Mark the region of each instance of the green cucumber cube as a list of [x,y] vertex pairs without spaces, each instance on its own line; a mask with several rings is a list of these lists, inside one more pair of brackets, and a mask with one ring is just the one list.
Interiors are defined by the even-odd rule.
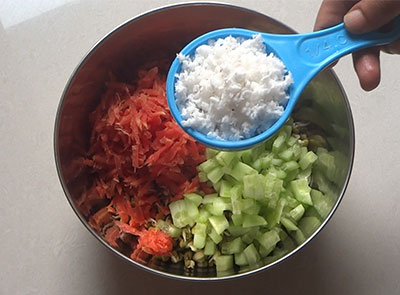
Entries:
[[298,179],[290,182],[290,186],[292,191],[294,194],[297,200],[304,204],[309,205],[313,205],[310,193],[311,189],[308,184],[308,183],[307,179]]
[[224,174],[224,172],[221,167],[218,166],[209,172],[207,174],[208,179],[214,184],[215,184],[220,181]]
[[230,225],[227,230],[229,230],[228,231],[232,237],[237,237],[242,236],[247,233],[252,229],[250,228],[245,228],[241,226],[234,225]]
[[218,235],[220,234],[229,227],[229,224],[225,216],[223,215],[221,216],[211,216],[209,219],[210,224],[211,224],[215,231]]
[[[292,160],[287,162],[282,165],[282,170],[286,172],[286,173],[290,173],[289,172],[297,170],[300,166],[297,162]],[[286,176],[287,178],[287,175]]]
[[241,152],[240,156],[243,162],[247,164],[248,164],[252,163],[253,159],[252,158],[252,153],[251,149],[249,149],[245,150],[241,151]]
[[245,228],[247,228],[257,226],[262,226],[267,225],[267,221],[261,216],[257,215],[253,215],[245,214],[243,216],[243,222],[242,226]]
[[245,246],[240,237],[238,237],[234,239],[235,240],[225,242],[221,244],[221,253],[224,254],[232,254],[241,253],[243,250]]
[[256,215],[259,213],[261,206],[253,199],[241,199],[240,202],[240,210],[242,213],[246,213],[252,215]]
[[242,225],[243,221],[243,215],[241,214],[233,214],[231,217],[232,221],[235,226],[239,226]]
[[208,235],[215,244],[217,244],[221,242],[223,238],[222,239],[222,235],[218,234],[215,230],[214,228],[209,228],[208,231]]
[[302,170],[304,170],[311,166],[318,158],[318,157],[314,152],[310,151],[300,158],[299,164]]
[[289,212],[289,216],[296,221],[300,220],[300,218],[304,215],[305,209],[303,206],[303,205],[300,204],[294,208]]
[[312,189],[311,192],[311,196],[314,207],[321,217],[324,219],[327,217],[333,207],[335,203],[333,199],[328,195],[323,195],[320,191]]
[[170,203],[169,206],[173,222],[173,224],[179,228],[181,228],[196,221],[199,215],[199,211],[197,207],[193,202],[189,201],[182,199],[184,200],[178,200]]
[[206,182],[208,181],[207,174],[205,172],[201,171],[199,172],[198,173],[199,181],[202,182]]
[[247,233],[242,236],[242,240],[245,244],[249,244],[253,242],[255,238],[259,236],[260,234],[259,227],[252,227],[254,228],[250,228],[250,229]]
[[293,158],[294,154],[293,149],[289,148],[285,150],[278,154],[279,158],[280,158],[286,162],[291,161]]
[[278,134],[278,136],[274,141],[272,145],[272,153],[273,151],[276,155],[284,149],[287,137],[287,134],[284,132],[280,131]]
[[204,203],[202,204],[210,204],[210,203],[212,204],[215,199],[218,198],[218,194],[216,193],[211,194],[205,195],[202,202]]
[[239,266],[243,266],[248,265],[247,259],[244,253],[245,252],[242,252],[234,254],[234,258],[235,264]]
[[243,252],[245,255],[249,265],[253,265],[260,261],[261,258],[256,248],[252,242],[251,244],[246,247],[243,251]]
[[199,170],[205,172],[207,174],[213,170],[215,168],[219,167],[218,161],[214,158],[211,158],[206,161],[200,164],[198,167]]
[[208,203],[207,207],[210,211],[209,212],[213,215],[219,216],[222,215],[225,210],[232,210],[232,205],[230,200],[225,198],[217,197],[219,198],[215,198],[212,204],[212,208]]
[[236,157],[236,153],[234,152],[220,151],[215,157],[218,162],[221,166],[229,166],[234,158]]
[[307,217],[303,217],[299,222],[299,227],[303,233],[304,233],[305,237],[309,237],[321,224],[320,220],[316,217],[314,216],[311,216]]
[[223,179],[221,181],[221,185],[219,191],[219,195],[222,197],[227,198],[231,197],[231,193],[232,185],[227,181]]
[[237,199],[242,197],[243,191],[243,185],[239,184],[237,184],[233,186],[230,191],[231,195],[232,200],[234,198],[236,198]]
[[248,175],[244,176],[243,181],[244,185],[243,196],[245,198],[249,198],[253,199],[258,200],[265,198],[265,188],[264,190],[265,184],[264,186],[265,180],[265,176],[258,174],[254,174],[252,175]]
[[233,269],[233,255],[220,255],[216,257],[215,258],[215,262],[217,273],[228,271],[232,269]]
[[205,223],[207,223],[209,218],[211,215],[205,208],[201,208],[200,210],[199,208],[199,213],[198,222]]
[[[264,249],[271,249],[270,253],[273,250],[276,245],[280,240],[279,234],[276,231],[272,230],[262,234],[258,237],[256,238],[257,240]],[[267,256],[269,254],[268,252]]]
[[202,203],[203,197],[200,195],[196,193],[187,193],[189,194],[184,194],[185,201],[186,200],[188,200],[194,203],[197,207]]
[[250,165],[259,172],[261,172],[261,171],[263,168],[263,162],[262,158],[258,158],[260,159],[257,159]]
[[297,231],[299,229],[294,222],[287,218],[283,217],[282,216],[280,221],[283,226],[289,231]]
[[293,233],[294,238],[298,245],[301,245],[306,239],[303,233],[299,228],[298,230],[297,230],[293,232],[294,234]]
[[241,182],[242,182],[245,175],[258,174],[258,171],[253,168],[250,166],[244,163],[239,161],[233,167],[231,171],[230,171],[226,173],[230,175],[233,177],[237,180]]
[[206,148],[206,152],[205,152],[207,159],[209,159],[214,157],[221,151],[210,148]]
[[275,246],[269,247],[271,248],[266,248],[262,246],[260,246],[259,249],[259,253],[262,258],[264,258],[268,256],[275,248]]
[[216,251],[216,245],[213,241],[213,240],[208,237],[206,240],[205,246],[204,249],[204,254],[207,255],[214,255]]
[[193,242],[193,246],[198,249],[200,249],[204,248],[206,242],[207,232],[207,224],[203,223],[198,223],[193,227],[193,231],[192,229],[194,235]]

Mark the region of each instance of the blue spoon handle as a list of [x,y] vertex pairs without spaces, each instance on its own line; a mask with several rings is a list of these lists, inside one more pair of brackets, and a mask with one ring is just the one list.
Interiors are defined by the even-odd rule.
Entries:
[[[388,32],[375,31],[358,35],[353,34],[347,31],[343,23],[337,25],[323,30],[310,33],[293,35],[277,35],[263,34],[266,43],[271,42],[271,37],[274,44],[274,50],[280,54],[286,54],[286,58],[282,58],[286,62],[293,60],[292,66],[287,64],[287,68],[291,69],[295,75],[294,79],[301,80],[305,79],[309,81],[320,71],[329,64],[343,56],[358,50],[364,48],[388,44],[400,38],[400,15],[394,21],[394,27]],[[293,47],[287,47],[288,37],[293,41],[297,52],[293,52]],[[294,60],[287,55],[298,56],[299,58]]]

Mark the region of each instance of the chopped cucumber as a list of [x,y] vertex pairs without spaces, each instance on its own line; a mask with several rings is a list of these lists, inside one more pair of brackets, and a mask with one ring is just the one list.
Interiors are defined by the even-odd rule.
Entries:
[[199,171],[201,172],[198,172],[199,181],[202,182],[206,182],[208,181],[207,174],[203,171]]
[[156,227],[167,233],[173,238],[177,238],[181,236],[182,232],[182,230],[174,225],[166,222],[166,221],[159,219],[161,220],[157,220]]
[[311,166],[317,159],[318,157],[316,154],[311,151],[310,151],[300,158],[299,164],[302,170],[304,170]]
[[218,182],[223,177],[224,173],[223,169],[221,167],[217,167],[208,172],[207,175],[208,179],[214,184]]
[[244,176],[243,181],[244,185],[243,196],[245,198],[249,198],[253,199],[258,200],[265,198],[265,185],[264,187],[265,180],[265,176],[264,176],[260,174],[254,174],[252,175],[248,175]]
[[197,206],[199,206],[202,202],[203,199],[202,196],[196,193],[187,193],[189,194],[184,194],[184,198],[187,200],[191,201],[192,202]]
[[277,138],[274,141],[272,147],[272,152],[277,153],[278,153],[284,148],[287,137],[287,135],[285,132],[281,131],[280,131]]
[[209,194],[204,196],[203,200],[203,204],[207,204],[211,203],[212,204],[217,197],[218,199],[218,194],[216,193],[212,193],[214,194]]
[[299,228],[298,230],[294,231],[294,238],[299,245],[303,243],[306,239],[306,238],[303,233]]
[[217,155],[220,151],[210,148],[207,148],[206,151],[206,155],[207,159],[213,158],[213,157]]
[[[272,230],[267,232],[266,232],[261,235],[258,238],[257,236],[257,240],[264,249],[271,249],[270,253],[275,247],[275,246],[280,240],[279,234],[276,231]],[[267,256],[269,254],[268,252]]]
[[210,224],[211,224],[215,231],[218,235],[220,234],[229,227],[229,224],[225,216],[221,215],[223,216],[211,216],[209,219]]
[[199,170],[205,172],[206,174],[212,171],[213,169],[218,167],[219,166],[218,161],[214,158],[209,158],[209,159],[198,166]]
[[[282,170],[286,172],[287,173],[291,172],[292,171],[296,170],[300,167],[299,163],[298,163],[295,161],[289,161],[285,163],[282,166]],[[298,174],[297,172],[296,174]]]
[[309,166],[309,167],[297,173],[296,177],[297,179],[301,179],[304,178],[308,180],[308,179],[310,176],[312,172],[312,166]]
[[252,163],[253,159],[252,158],[252,150],[250,149],[246,150],[241,151],[240,156],[240,157],[244,163],[248,164]]
[[235,240],[225,242],[221,244],[221,253],[224,254],[234,254],[241,253],[243,250],[245,245],[240,237],[238,237],[234,239]]
[[193,223],[196,221],[199,215],[199,211],[197,207],[193,202],[186,200],[179,200],[169,204],[169,206],[174,225],[180,228]]
[[219,191],[219,195],[222,197],[228,198],[231,197],[231,193],[232,187],[231,183],[225,180],[221,180],[221,185]]
[[327,217],[334,205],[334,200],[328,195],[324,195],[319,191],[312,189],[311,192],[311,196],[314,207],[320,216],[324,219]]
[[221,242],[223,238],[222,239],[222,235],[218,234],[215,230],[216,229],[212,228],[208,230],[208,235],[215,244],[217,244]]
[[308,217],[303,217],[299,222],[299,227],[301,230],[307,237],[311,235],[321,224],[320,220],[316,217],[314,216],[310,216]]
[[205,223],[197,223],[193,228],[192,233],[193,231],[194,236],[193,241],[193,246],[198,249],[200,249],[204,248],[206,241],[207,233],[206,235],[207,229],[207,224]]
[[253,242],[255,238],[259,236],[260,234],[259,227],[252,227],[254,228],[250,228],[250,229],[247,233],[242,236],[242,239],[244,243],[249,244]]
[[289,212],[289,215],[293,220],[298,221],[303,215],[305,211],[305,207],[304,209],[303,205],[300,204],[297,206]]
[[237,237],[242,236],[247,233],[252,229],[250,228],[245,228],[241,226],[234,225],[230,225],[228,228],[228,231],[232,237]]
[[229,166],[234,158],[236,157],[236,154],[234,152],[220,151],[215,157],[218,162],[221,166]]
[[283,160],[287,162],[291,160],[294,156],[294,154],[293,149],[287,149],[283,151],[278,155],[282,160]]
[[256,160],[250,165],[259,172],[263,169],[263,162],[262,158],[260,158]]
[[242,213],[244,213],[254,215],[258,214],[260,210],[261,206],[253,199],[241,199],[240,202],[239,208]]
[[218,216],[223,215],[223,212],[226,210],[232,211],[232,205],[230,200],[229,199],[221,198],[215,198],[212,204],[207,204],[206,207],[207,205],[206,209],[213,215],[217,215]]
[[289,231],[297,231],[298,229],[298,228],[295,223],[290,220],[290,219],[283,217],[282,216],[281,221],[282,225]]
[[242,182],[245,175],[258,174],[258,171],[253,168],[250,166],[244,163],[239,161],[236,164],[228,174],[235,178],[237,180]]
[[204,254],[207,255],[214,255],[216,251],[216,243],[212,242],[214,241],[212,240],[208,237],[207,237],[204,249]]
[[242,225],[245,229],[246,228],[257,226],[262,226],[267,224],[267,222],[262,216],[256,215],[251,215],[245,214],[243,217],[243,221]]
[[[199,180],[214,188],[217,193],[203,196],[195,193],[184,194],[184,199],[169,203],[173,224],[156,225],[176,239],[182,235],[182,228],[188,226],[192,228],[193,238],[190,245],[191,249],[202,249],[201,254],[212,258],[215,262],[218,276],[234,273],[233,263],[240,267],[240,271],[247,271],[266,263],[270,263],[285,255],[306,240],[320,226],[322,221],[328,216],[335,203],[334,198],[336,191],[331,182],[344,170],[339,164],[341,156],[337,153],[319,147],[315,153],[308,149],[308,139],[303,140],[298,134],[291,135],[292,127],[285,125],[277,134],[265,142],[251,149],[235,152],[219,151],[207,148],[206,152],[207,160],[197,167]],[[317,189],[311,189],[310,180]],[[313,150],[318,147],[314,145]]]
[[234,260],[236,265],[241,266],[249,265],[248,264],[248,262],[246,257],[244,253],[245,252],[239,252],[241,253],[236,253],[234,256]]
[[200,210],[199,208],[199,213],[198,222],[205,223],[207,223],[209,218],[211,215],[205,208],[201,208]]
[[249,265],[253,265],[257,263],[261,259],[259,254],[256,248],[252,242],[251,244],[246,247],[243,251],[244,255],[245,254],[247,261]]
[[231,217],[232,220],[234,225],[237,226],[238,226],[242,225],[243,221],[243,215],[241,214],[233,214]]
[[275,249],[275,245],[269,248],[266,248],[262,246],[260,246],[259,251],[259,253],[262,258],[266,257]]
[[308,181],[305,179],[297,179],[299,180],[294,180],[290,182],[290,185],[293,192],[297,200],[304,204],[309,205],[313,205],[310,193],[311,189],[308,184]]
[[215,258],[215,262],[217,273],[231,270],[232,268],[233,270],[233,255],[220,255],[216,257]]

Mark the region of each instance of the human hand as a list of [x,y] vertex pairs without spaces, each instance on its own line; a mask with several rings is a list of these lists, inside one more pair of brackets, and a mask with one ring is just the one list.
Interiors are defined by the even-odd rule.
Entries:
[[[344,21],[347,30],[353,33],[358,34],[365,33],[380,28],[388,23],[400,14],[400,0],[323,0],[316,19],[314,30],[320,30],[324,28],[332,26]],[[373,90],[379,85],[381,76],[379,55],[381,50],[388,53],[395,54],[400,54],[400,40],[382,47],[369,48],[353,53],[353,64],[362,88],[367,91]]]

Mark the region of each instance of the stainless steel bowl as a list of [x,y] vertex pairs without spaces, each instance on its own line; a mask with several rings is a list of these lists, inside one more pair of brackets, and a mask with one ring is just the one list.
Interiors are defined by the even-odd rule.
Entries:
[[343,197],[351,172],[354,153],[354,127],[350,107],[344,91],[332,70],[326,70],[312,81],[300,100],[294,114],[295,118],[312,121],[324,132],[333,150],[338,152],[342,166],[340,172],[335,178],[332,190],[337,202],[328,217],[307,241],[277,261],[245,273],[231,275],[227,277],[217,277],[214,271],[197,271],[187,274],[183,268],[172,265],[144,265],[134,261],[110,246],[89,226],[87,221],[75,205],[74,200],[79,196],[89,177],[77,160],[87,150],[89,139],[88,115],[99,101],[109,71],[133,70],[143,64],[156,59],[165,58],[170,62],[185,44],[199,35],[211,30],[227,27],[239,27],[259,31],[278,33],[291,33],[295,31],[267,16],[245,8],[225,4],[209,3],[189,3],[163,7],[140,15],[119,26],[98,42],[87,54],[72,74],[61,97],[55,124],[54,139],[55,158],[60,181],[69,202],[77,215],[89,231],[108,249],[124,260],[138,267],[164,276],[192,280],[217,280],[242,276],[267,269],[283,261],[306,245],[325,225],[331,217]]

